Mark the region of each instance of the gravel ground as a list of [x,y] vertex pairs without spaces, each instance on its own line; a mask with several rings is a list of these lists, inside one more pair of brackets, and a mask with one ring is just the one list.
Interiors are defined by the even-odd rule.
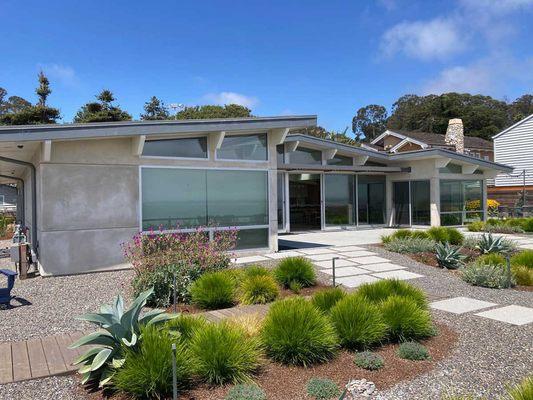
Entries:
[[0,399],[5,400],[48,400],[52,399],[57,400],[86,400],[87,398],[78,388],[79,383],[73,376],[58,376],[41,379],[0,385]]
[[79,331],[90,327],[90,325],[77,321],[75,317],[87,312],[95,312],[102,304],[110,302],[119,292],[127,297],[133,273],[130,269],[121,271],[107,272],[71,276],[43,278],[39,277],[16,281],[12,294],[17,298],[11,302],[13,308],[0,308],[0,341],[15,341],[67,332]]

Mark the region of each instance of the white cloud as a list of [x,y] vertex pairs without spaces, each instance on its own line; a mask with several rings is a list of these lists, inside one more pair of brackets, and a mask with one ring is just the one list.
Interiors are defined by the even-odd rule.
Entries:
[[54,63],[46,64],[39,63],[38,68],[44,71],[44,72],[51,81],[57,81],[62,84],[67,85],[73,85],[77,83],[78,79],[74,70],[72,67]]
[[533,0],[460,0],[460,4],[466,8],[477,10],[496,15],[503,13],[508,13],[527,8],[533,6]]
[[386,56],[392,56],[398,53],[402,53],[411,57],[424,60],[439,59],[445,59],[452,55],[462,52],[466,48],[465,41],[465,37],[460,31],[459,27],[455,21],[450,19],[437,18],[429,21],[402,22],[394,26],[384,33],[382,38],[381,51]]
[[379,2],[386,10],[391,11],[395,9],[396,9],[397,5],[396,0],[378,0],[378,4]]
[[237,93],[233,92],[221,92],[217,93],[209,93],[203,96],[204,100],[223,105],[228,104],[238,104],[250,108],[258,104],[259,100],[255,97],[252,97]]

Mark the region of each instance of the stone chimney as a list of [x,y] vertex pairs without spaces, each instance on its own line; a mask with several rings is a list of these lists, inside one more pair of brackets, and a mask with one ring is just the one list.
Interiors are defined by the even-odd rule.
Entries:
[[462,120],[458,118],[450,119],[447,130],[445,136],[445,141],[447,145],[454,146],[457,153],[464,153],[464,130]]

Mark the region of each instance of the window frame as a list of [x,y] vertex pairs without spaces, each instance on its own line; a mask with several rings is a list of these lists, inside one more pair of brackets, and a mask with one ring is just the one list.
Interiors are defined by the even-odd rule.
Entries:
[[[215,149],[214,156],[214,161],[227,162],[233,162],[256,163],[267,163],[270,161],[269,142],[269,137],[268,132],[248,132],[246,133],[225,135],[221,146],[223,145],[224,141],[227,137],[250,136],[254,136],[265,135],[266,141],[265,147],[266,151],[266,160],[241,159],[220,158],[218,154],[219,148]],[[277,158],[277,152],[276,155]]]
[[183,137],[178,137],[146,140],[145,143],[151,141],[179,140],[186,139],[196,139],[205,138],[207,146],[206,151],[206,157],[194,157],[172,156],[167,156],[145,155],[141,154],[140,157],[142,159],[152,159],[175,160],[193,160],[210,161],[209,141],[209,137],[206,135],[199,135],[201,136]]

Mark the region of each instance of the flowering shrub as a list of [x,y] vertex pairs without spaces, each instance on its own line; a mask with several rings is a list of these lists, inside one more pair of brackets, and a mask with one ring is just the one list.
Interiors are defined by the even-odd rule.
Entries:
[[189,233],[165,233],[152,231],[136,234],[131,241],[122,245],[124,256],[133,266],[135,274],[132,284],[133,290],[135,295],[153,286],[154,293],[149,302],[150,306],[164,307],[170,304],[172,295],[174,275],[176,276],[176,286],[178,301],[189,302],[189,288],[192,283],[205,272],[220,270],[229,266],[231,256],[229,252],[235,247],[237,236],[237,230],[214,231],[211,241],[205,228],[199,228]]

